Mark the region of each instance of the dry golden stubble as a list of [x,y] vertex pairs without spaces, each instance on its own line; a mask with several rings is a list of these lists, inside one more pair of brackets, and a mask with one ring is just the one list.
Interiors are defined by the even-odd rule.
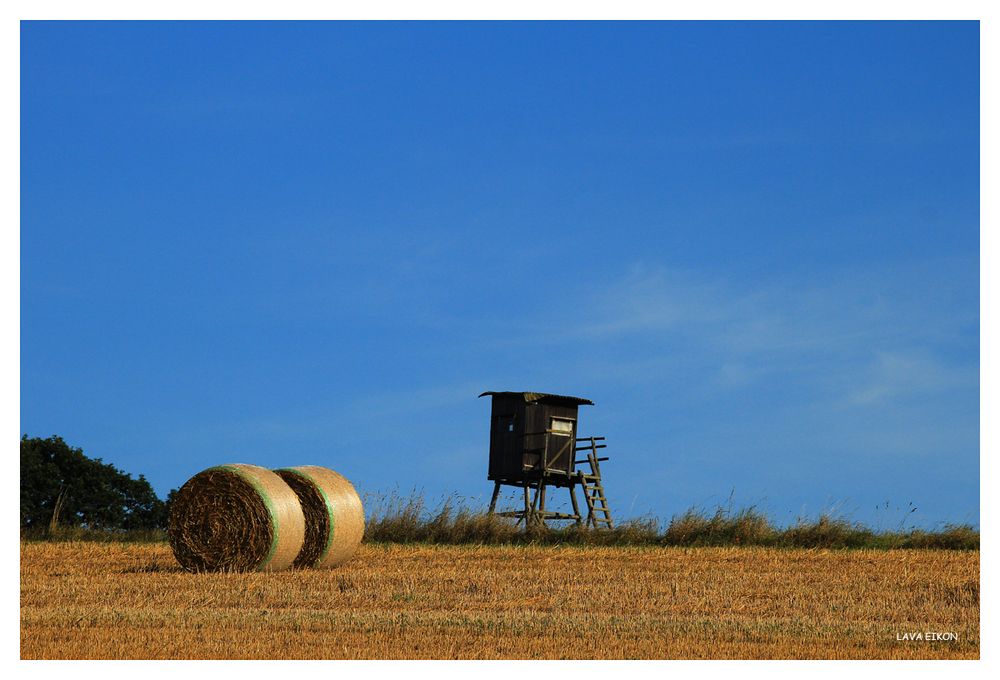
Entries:
[[[167,544],[22,542],[21,547],[21,658],[245,658],[249,659],[532,658],[773,658],[887,659],[892,658],[979,658],[979,552],[928,550],[910,551],[510,546],[360,545],[358,556],[333,572],[309,568],[279,573],[217,573],[194,576],[179,570]],[[951,631],[956,641],[906,642],[896,638],[905,631]]]

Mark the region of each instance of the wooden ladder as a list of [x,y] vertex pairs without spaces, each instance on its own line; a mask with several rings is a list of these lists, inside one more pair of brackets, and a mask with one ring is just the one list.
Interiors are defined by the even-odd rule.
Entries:
[[[591,437],[579,441],[589,441],[589,445],[577,447],[577,451],[587,450],[587,461],[590,466],[590,474],[578,473],[580,478],[588,511],[586,522],[587,526],[595,528],[605,528],[614,529],[613,521],[602,483],[600,467],[600,461],[608,458],[599,458],[596,450],[607,446],[596,442],[603,441],[604,437]],[[585,461],[576,461],[580,463]]]

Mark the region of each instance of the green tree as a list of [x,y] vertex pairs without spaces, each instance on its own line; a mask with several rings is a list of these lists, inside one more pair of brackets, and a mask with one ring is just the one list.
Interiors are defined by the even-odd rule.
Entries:
[[143,475],[135,479],[112,465],[87,457],[81,449],[69,446],[61,437],[30,438],[23,434],[21,441],[21,501],[20,522],[23,529],[39,531],[53,524],[110,530],[152,529],[165,527],[167,515],[166,505],[156,495]]

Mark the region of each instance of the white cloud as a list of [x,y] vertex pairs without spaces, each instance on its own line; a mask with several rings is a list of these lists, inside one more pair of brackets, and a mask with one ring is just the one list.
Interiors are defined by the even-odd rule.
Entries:
[[978,372],[974,366],[951,366],[930,356],[911,355],[892,352],[879,352],[870,373],[869,381],[850,395],[850,402],[857,405],[867,405],[885,402],[901,396],[933,394],[952,389],[973,386],[978,379]]
[[512,349],[558,345],[576,352],[575,370],[592,378],[645,382],[685,380],[676,388],[688,391],[748,389],[771,378],[805,383],[830,403],[873,404],[896,398],[977,385],[978,306],[975,267],[966,262],[944,259],[860,270],[856,269],[791,276],[748,286],[725,278],[638,264],[605,289],[595,291],[579,305],[588,312],[585,317],[565,315],[556,319],[524,318],[514,323],[524,330],[503,341]]

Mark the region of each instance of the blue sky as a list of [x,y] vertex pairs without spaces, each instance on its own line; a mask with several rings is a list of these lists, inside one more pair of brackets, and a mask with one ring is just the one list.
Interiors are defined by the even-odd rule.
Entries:
[[161,496],[207,466],[224,462],[330,465],[350,478],[363,494],[418,490],[432,501],[453,492],[485,505],[489,405],[481,390],[534,390],[585,396],[597,403],[581,412],[581,432],[609,437],[606,485],[616,515],[669,517],[692,506],[756,505],[783,523],[829,510],[885,528],[979,521],[979,30],[977,22],[807,23],[27,23],[21,29],[21,429],[32,437],[56,434],[127,471],[146,474]]

